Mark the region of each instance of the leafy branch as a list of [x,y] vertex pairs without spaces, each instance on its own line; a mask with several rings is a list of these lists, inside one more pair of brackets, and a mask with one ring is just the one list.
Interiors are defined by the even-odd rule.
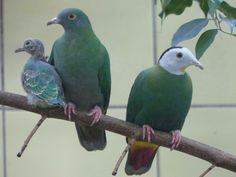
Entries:
[[[236,26],[236,8],[232,7],[226,2],[222,0],[195,0],[198,3],[201,10],[204,14],[205,18],[198,18],[185,23],[179,27],[173,36],[172,39],[171,45],[174,46],[178,45],[180,42],[191,39],[197,36],[203,29],[207,27],[209,21],[213,21],[215,25],[215,28],[204,31],[200,36],[196,44],[195,49],[196,56],[199,60],[205,52],[214,41],[215,38],[219,32],[235,37],[236,37],[236,34],[233,33],[233,30]],[[193,0],[161,0],[162,8],[162,12],[158,15],[163,19],[167,17],[168,15],[172,14],[179,15],[183,13],[186,8],[192,6]],[[222,22],[229,26],[231,32],[228,32],[222,28]]]
[[[236,172],[236,156],[225,152],[216,148],[196,141],[182,136],[182,139],[180,145],[176,150],[199,158],[211,162],[212,166],[221,167],[227,169],[231,171]],[[27,100],[25,96],[23,96],[7,92],[0,91],[0,105],[8,106],[42,115],[53,118],[66,120],[68,121],[67,117],[65,116],[62,108],[41,108],[35,107],[27,103]],[[101,119],[95,126],[105,129],[112,132],[117,133],[124,136],[134,138],[137,140],[142,140],[142,128],[138,126],[107,115],[103,115]],[[170,134],[158,131],[156,131],[155,134],[151,140],[151,144],[152,143],[158,144],[164,147],[170,148],[171,136]],[[73,116],[71,121],[78,121],[90,125],[92,121],[91,118],[86,115],[86,113],[78,112],[78,114]]]

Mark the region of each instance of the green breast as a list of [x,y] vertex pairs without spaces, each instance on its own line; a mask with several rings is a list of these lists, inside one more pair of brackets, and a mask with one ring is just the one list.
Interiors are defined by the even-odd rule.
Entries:
[[[136,109],[135,106],[127,106],[135,112],[133,122],[140,125],[148,124],[155,129],[168,132],[172,130],[180,129],[181,130],[188,112],[191,104],[192,92],[192,84],[191,79],[188,74],[180,75],[174,75],[169,73],[163,69],[159,66],[155,66],[148,69],[141,73],[141,75],[137,78],[136,82],[133,87],[140,87],[132,89],[137,93],[131,97],[139,97],[131,100],[131,105],[140,105]],[[142,103],[136,103],[140,101]],[[129,117],[127,120],[131,120]]]
[[93,41],[88,39],[85,41],[79,40],[75,38],[69,39],[65,35],[56,41],[53,51],[54,64],[58,72],[62,79],[65,92],[65,97],[67,102],[71,102],[75,103],[78,108],[82,110],[88,110],[97,105],[102,105],[104,101],[103,97],[99,83],[98,76],[99,70],[101,67],[105,57],[102,53],[103,47],[96,37]]

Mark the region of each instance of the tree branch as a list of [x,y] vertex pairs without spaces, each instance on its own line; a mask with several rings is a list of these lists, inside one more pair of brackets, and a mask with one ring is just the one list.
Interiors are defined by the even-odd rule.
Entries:
[[[236,172],[236,156],[233,155],[208,145],[190,139],[183,136],[181,142],[179,146],[176,150],[183,152],[207,161],[215,166],[224,168],[234,172]],[[67,117],[65,116],[62,108],[37,108],[27,103],[27,100],[25,96],[23,96],[7,92],[0,91],[0,104],[3,105],[12,107],[39,114],[48,116],[48,117],[66,120],[68,121]],[[95,126],[100,127],[112,132],[117,133],[124,136],[131,137],[136,139],[141,140],[142,128],[134,124],[129,123],[107,115],[103,115],[101,119]],[[151,141],[153,143],[159,144],[159,145],[170,148],[171,135],[167,133],[156,131],[154,136]],[[78,121],[89,125],[92,121],[90,117],[86,116],[86,114],[79,111],[77,115],[72,117],[72,121]]]

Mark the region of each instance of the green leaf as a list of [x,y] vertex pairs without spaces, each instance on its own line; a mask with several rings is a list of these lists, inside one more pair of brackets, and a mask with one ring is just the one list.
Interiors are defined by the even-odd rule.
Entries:
[[218,9],[220,10],[218,11],[221,11],[225,16],[229,18],[233,18],[236,19],[236,8],[231,6],[227,3],[225,1],[223,2],[222,2]]
[[200,18],[188,22],[179,27],[179,28],[175,33],[173,36],[171,44],[172,46],[176,46],[179,43],[185,40],[186,40],[190,39],[194,37],[208,24],[209,20],[205,18]]
[[[167,0],[162,0],[162,11],[159,15],[162,19],[167,16],[171,14],[179,15],[182,14],[186,7],[190,7],[192,5],[192,1],[194,0],[170,0],[172,1]],[[165,2],[166,1],[166,4]],[[163,5],[164,4],[166,5]]]
[[214,41],[215,37],[218,32],[218,29],[210,29],[212,30],[208,30],[203,33],[198,40],[195,48],[196,58],[198,59],[202,58],[201,57],[208,48],[212,43]]
[[223,1],[224,0],[208,0],[208,4],[209,10],[208,12],[213,18],[216,11]]
[[201,9],[203,12],[205,16],[206,18],[209,10],[208,1],[208,0],[197,0]]
[[172,0],[161,0],[162,9],[165,9],[167,6],[171,1]]

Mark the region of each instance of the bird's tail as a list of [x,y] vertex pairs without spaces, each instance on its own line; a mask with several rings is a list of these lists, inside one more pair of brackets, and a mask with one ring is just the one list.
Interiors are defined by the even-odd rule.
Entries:
[[140,175],[148,171],[150,168],[152,164],[152,162],[159,147],[158,145],[144,142],[140,141],[135,141],[131,146],[129,150],[127,159],[125,167],[125,170],[126,174],[131,175]]
[[106,139],[105,130],[103,129],[93,127],[83,124],[79,123],[75,123],[76,128],[79,140],[81,144],[86,150],[91,151],[98,150],[102,150],[105,148],[106,144]]

